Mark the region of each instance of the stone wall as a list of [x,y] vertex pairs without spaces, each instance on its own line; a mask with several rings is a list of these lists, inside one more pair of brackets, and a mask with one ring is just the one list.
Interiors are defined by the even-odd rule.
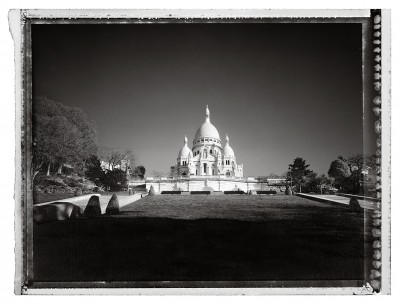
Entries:
[[185,191],[200,191],[204,190],[217,191],[231,191],[240,189],[246,192],[253,190],[270,190],[274,188],[279,193],[284,193],[285,181],[283,180],[276,180],[269,182],[261,182],[250,179],[232,179],[212,178],[208,179],[190,178],[176,179],[162,178],[160,179],[152,179],[146,181],[146,188],[148,191],[152,185],[156,192],[180,190]]

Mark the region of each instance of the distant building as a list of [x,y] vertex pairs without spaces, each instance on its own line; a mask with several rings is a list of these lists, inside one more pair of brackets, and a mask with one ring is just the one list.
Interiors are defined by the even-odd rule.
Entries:
[[[234,151],[230,145],[228,136],[226,136],[226,141],[223,147],[218,131],[210,121],[210,111],[206,105],[206,115],[205,120],[198,129],[192,143],[192,149],[188,145],[188,140],[186,136],[184,138],[184,145],[179,151],[175,165],[171,166],[170,177],[147,177],[145,181],[147,191],[152,187],[156,193],[160,193],[174,191],[188,192],[195,191],[206,191],[214,192],[237,191],[252,192],[274,191],[283,194],[287,183],[285,178],[274,178],[256,179],[252,177],[243,178],[243,165],[237,163]],[[135,186],[135,182],[131,181],[129,186]]]
[[184,138],[184,144],[178,154],[176,165],[171,167],[171,176],[188,176],[192,177],[199,176],[220,176],[242,178],[243,176],[243,164],[237,164],[234,152],[229,143],[229,138],[226,134],[226,143],[223,149],[218,131],[210,121],[210,112],[207,105],[206,110],[205,122],[201,124],[196,133],[191,150],[188,146],[188,141],[186,135]]

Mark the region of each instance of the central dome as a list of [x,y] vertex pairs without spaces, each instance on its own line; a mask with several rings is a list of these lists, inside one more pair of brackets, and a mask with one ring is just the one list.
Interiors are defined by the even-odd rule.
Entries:
[[195,139],[203,138],[208,137],[215,138],[220,140],[219,134],[217,130],[214,125],[209,122],[204,122],[198,129],[195,135]]
[[205,121],[198,129],[195,135],[195,140],[199,139],[200,138],[208,138],[206,137],[214,138],[220,140],[220,137],[218,132],[214,125],[210,123],[210,115],[208,107],[206,107],[206,117]]

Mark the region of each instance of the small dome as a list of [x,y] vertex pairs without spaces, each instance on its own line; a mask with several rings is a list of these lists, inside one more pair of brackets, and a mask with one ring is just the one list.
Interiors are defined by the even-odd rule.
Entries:
[[230,147],[229,142],[229,138],[226,134],[226,144],[224,148],[224,156],[235,157],[233,149]]
[[179,152],[178,157],[185,157],[185,158],[189,156],[192,157],[192,152],[188,146],[187,143],[187,138],[185,135],[184,141],[184,145]]
[[213,138],[220,140],[220,137],[218,132],[214,125],[210,123],[210,113],[207,105],[206,108],[206,116],[205,121],[198,129],[195,135],[195,140],[202,138],[208,137]]
[[224,148],[224,156],[226,156],[235,157],[233,149],[228,145],[227,144]]

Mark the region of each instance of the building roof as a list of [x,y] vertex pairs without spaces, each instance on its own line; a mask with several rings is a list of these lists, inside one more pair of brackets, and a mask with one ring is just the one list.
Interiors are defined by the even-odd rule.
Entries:
[[213,138],[220,140],[220,137],[218,132],[214,125],[210,123],[210,113],[207,105],[206,108],[206,114],[205,121],[198,129],[195,135],[195,140],[196,140],[200,138],[204,138],[208,137]]

